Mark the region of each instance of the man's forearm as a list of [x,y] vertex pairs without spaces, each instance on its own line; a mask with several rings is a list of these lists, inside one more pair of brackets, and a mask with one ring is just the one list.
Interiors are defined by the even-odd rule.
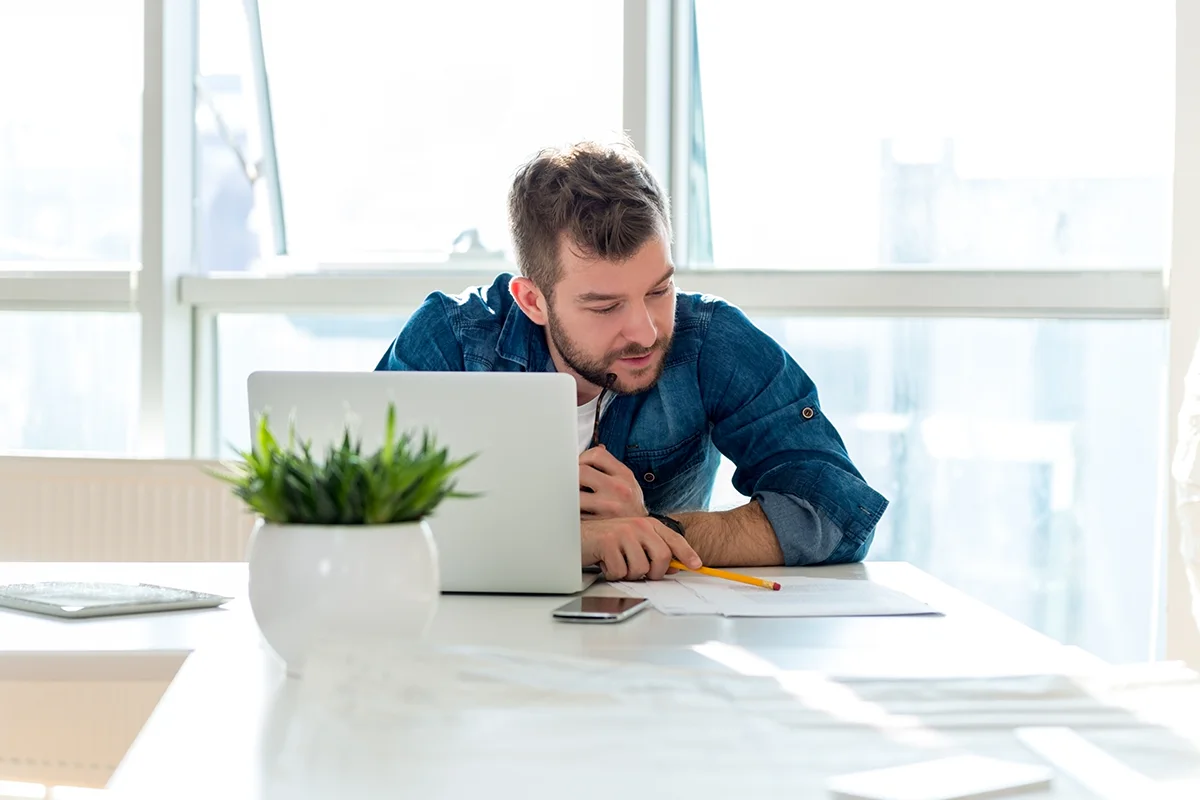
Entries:
[[758,502],[753,500],[745,505],[728,511],[679,513],[673,516],[683,524],[686,539],[707,566],[775,566],[784,564],[784,556],[773,528]]

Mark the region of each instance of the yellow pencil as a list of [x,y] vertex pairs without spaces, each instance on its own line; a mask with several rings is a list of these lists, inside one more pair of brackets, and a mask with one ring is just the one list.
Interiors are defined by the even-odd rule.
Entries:
[[706,567],[702,567],[693,570],[677,560],[670,561],[670,566],[680,570],[685,570],[755,586],[776,591],[781,590],[781,585],[777,582],[751,576],[744,575]]

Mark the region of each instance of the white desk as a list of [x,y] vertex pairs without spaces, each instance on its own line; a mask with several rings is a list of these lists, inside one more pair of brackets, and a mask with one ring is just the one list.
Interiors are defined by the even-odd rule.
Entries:
[[[68,622],[0,610],[0,683],[34,680],[91,681],[139,680],[171,684],[110,784],[124,796],[234,798],[302,797],[303,776],[280,774],[270,761],[285,746],[288,708],[296,689],[261,644],[244,598],[221,609]],[[444,596],[430,636],[435,645],[470,645],[656,665],[728,670],[694,648],[714,641],[785,670],[812,670],[840,676],[964,676],[1071,673],[1096,668],[1098,660],[1046,638],[905,564],[877,563],[820,569],[821,576],[869,577],[919,597],[945,613],[944,617],[818,619],[727,619],[711,617],[665,617],[651,610],[617,626],[575,625],[552,621],[550,611],[565,600],[561,597]],[[520,784],[500,783],[502,772],[476,774],[471,780],[490,797],[607,795],[609,787],[623,788],[626,797],[676,792],[682,797],[728,796],[729,787],[708,782],[693,786],[664,762],[662,786],[623,786],[619,752],[548,755],[544,784],[522,775]],[[132,579],[245,597],[245,566],[238,564],[174,565],[0,564],[0,582],[86,578],[97,580]],[[740,776],[730,767],[740,786],[814,787],[812,775]],[[857,747],[843,730],[821,740],[826,747]],[[403,786],[383,779],[375,788],[387,796],[406,796]],[[469,741],[446,741],[447,754],[471,752]],[[763,569],[762,575],[803,574],[813,570]],[[470,775],[475,765],[465,756],[454,760]],[[431,793],[463,786],[461,775]],[[575,775],[575,790],[553,775]],[[13,720],[0,713],[0,734]],[[404,761],[405,753],[395,753],[392,769]],[[862,767],[878,764],[863,752]],[[4,777],[5,755],[0,752],[0,777]],[[819,757],[816,749],[797,759]],[[592,592],[614,591],[600,584]],[[1059,792],[1055,797],[1088,796]],[[648,740],[639,749],[656,747]]]

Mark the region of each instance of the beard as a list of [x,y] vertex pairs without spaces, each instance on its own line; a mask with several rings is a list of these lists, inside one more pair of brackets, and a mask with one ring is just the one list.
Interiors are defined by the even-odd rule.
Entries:
[[594,385],[601,387],[606,386],[613,366],[619,359],[640,357],[652,353],[660,353],[657,361],[644,368],[649,380],[643,385],[633,386],[625,385],[619,376],[610,389],[619,394],[636,394],[649,390],[657,383],[665,366],[665,354],[670,348],[672,337],[660,338],[649,348],[632,345],[610,352],[599,358],[590,357],[565,331],[551,309],[548,313],[547,329],[550,340],[566,364],[578,375]]

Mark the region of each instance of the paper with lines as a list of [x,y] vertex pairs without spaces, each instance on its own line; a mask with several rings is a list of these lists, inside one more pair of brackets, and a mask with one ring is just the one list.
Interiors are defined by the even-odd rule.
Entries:
[[781,591],[772,591],[712,577],[681,572],[660,581],[620,582],[612,584],[627,594],[646,598],[662,613],[674,615],[709,614],[731,617],[822,617],[920,615],[940,613],[936,609],[901,592],[867,580],[820,578],[795,576],[779,578]]

